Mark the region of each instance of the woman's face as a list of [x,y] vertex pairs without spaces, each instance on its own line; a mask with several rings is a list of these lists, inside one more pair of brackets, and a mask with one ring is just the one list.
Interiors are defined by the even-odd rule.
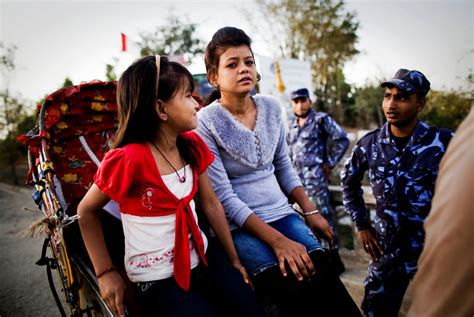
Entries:
[[218,85],[221,94],[248,94],[255,86],[257,79],[257,74],[255,66],[254,58],[250,49],[246,44],[234,47],[230,47],[221,54],[217,71],[212,83]]

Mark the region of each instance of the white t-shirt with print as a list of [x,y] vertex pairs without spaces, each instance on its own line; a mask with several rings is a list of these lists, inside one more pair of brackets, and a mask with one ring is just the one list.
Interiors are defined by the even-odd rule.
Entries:
[[[143,217],[126,214],[122,214],[122,221],[126,243],[125,248],[125,266],[128,277],[133,282],[145,282],[164,279],[174,275],[173,265],[175,234],[176,214],[156,217]],[[191,192],[193,185],[193,173],[190,166],[186,164],[186,181],[182,184],[175,173],[162,176],[163,182],[174,195],[180,199],[186,196]],[[200,260],[194,245],[190,231],[188,230],[190,253],[191,269],[195,267],[199,264]],[[194,200],[191,200],[190,205],[194,218],[197,224],[197,217]],[[207,250],[208,242],[206,237],[201,230],[202,237],[204,244],[204,250]],[[149,199],[153,200],[153,192],[147,193]],[[183,175],[184,169],[178,171],[179,175]]]

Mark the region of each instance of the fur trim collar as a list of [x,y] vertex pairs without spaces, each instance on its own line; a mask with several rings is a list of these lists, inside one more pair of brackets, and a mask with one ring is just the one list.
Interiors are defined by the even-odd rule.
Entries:
[[231,113],[221,104],[217,100],[208,106],[200,110],[199,112],[204,124],[216,141],[218,145],[226,150],[232,158],[251,168],[255,168],[262,165],[266,165],[273,160],[277,145],[280,137],[281,129],[281,112],[278,100],[269,96],[255,95],[253,99],[255,103],[257,111],[257,120],[253,131],[245,127],[233,117]]

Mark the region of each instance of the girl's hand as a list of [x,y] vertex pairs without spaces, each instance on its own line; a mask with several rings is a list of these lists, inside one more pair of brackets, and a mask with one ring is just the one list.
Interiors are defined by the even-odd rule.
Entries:
[[98,279],[99,289],[102,297],[114,314],[120,317],[125,317],[125,313],[123,301],[124,293],[126,286],[118,272],[112,271],[105,274]]
[[235,261],[233,262],[232,263],[233,267],[237,269],[239,271],[243,278],[245,283],[250,285],[249,286],[252,288],[253,291],[254,287],[253,284],[245,268],[241,263],[240,261]]
[[331,248],[333,246],[332,245],[334,237],[334,233],[332,229],[326,219],[319,213],[308,216],[306,218],[305,216],[306,223],[310,226],[313,231],[318,237],[318,238],[322,238],[328,241],[328,242]]
[[304,245],[297,242],[291,240],[283,236],[282,236],[272,243],[272,247],[278,260],[280,269],[283,275],[287,277],[287,273],[285,264],[286,262],[295,276],[299,281],[303,281],[303,279],[310,279],[315,273],[315,269],[311,260]]

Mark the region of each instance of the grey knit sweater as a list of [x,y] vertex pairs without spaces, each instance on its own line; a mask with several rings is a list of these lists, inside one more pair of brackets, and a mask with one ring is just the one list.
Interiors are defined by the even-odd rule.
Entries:
[[281,116],[278,100],[269,96],[257,95],[252,98],[256,104],[257,114],[257,121],[253,130],[246,128],[232,116],[230,112],[217,101],[202,109],[198,113],[199,123],[197,132],[204,140],[215,157],[214,161],[208,169],[213,188],[224,207],[231,230],[242,226],[246,219],[253,213],[265,222],[272,222],[295,212],[289,203],[287,197],[292,190],[301,184],[298,176],[294,170],[289,158],[287,145],[285,139],[285,131]]

